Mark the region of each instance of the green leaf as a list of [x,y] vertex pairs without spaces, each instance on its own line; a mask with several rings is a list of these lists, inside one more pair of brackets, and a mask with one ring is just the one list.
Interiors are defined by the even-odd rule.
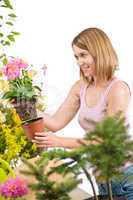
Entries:
[[9,0],[4,0],[5,5],[2,5],[2,7],[6,7],[12,9],[13,9],[13,8]]
[[0,59],[6,56],[4,55],[6,54],[1,54],[0,57]]
[[41,91],[40,87],[36,86],[34,86],[34,88],[40,91]]
[[8,14],[9,18],[10,17],[16,18],[17,16],[13,13]]
[[12,35],[8,35],[7,37],[10,41],[15,42],[14,36]]
[[3,17],[4,16],[0,15],[0,19],[3,19]]
[[9,21],[7,21],[6,24],[12,26],[13,26],[13,23]]
[[4,65],[6,65],[8,61],[6,57],[2,60],[2,61]]
[[18,32],[12,31],[11,33],[15,35],[20,35],[20,33]]
[[4,36],[3,33],[0,33],[0,37],[3,37]]
[[10,46],[11,43],[9,41],[5,41],[3,45],[6,46]]

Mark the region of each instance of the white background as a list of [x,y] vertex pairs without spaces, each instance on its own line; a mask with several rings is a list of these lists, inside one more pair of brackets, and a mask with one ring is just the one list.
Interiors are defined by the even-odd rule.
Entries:
[[[48,95],[48,107],[47,112],[52,113],[57,109],[66,96],[71,86],[79,77],[79,70],[74,59],[71,47],[71,42],[74,36],[75,36],[82,30],[89,27],[98,27],[104,30],[109,36],[118,55],[120,63],[120,69],[117,75],[130,83],[132,90],[133,82],[132,78],[133,58],[133,34],[132,21],[133,15],[132,8],[132,0],[92,0],[40,0],[36,1],[34,0],[16,0],[14,7],[18,16],[16,24],[16,31],[21,32],[21,36],[19,36],[14,46],[10,49],[9,54],[14,56],[18,56],[26,59],[30,63],[32,63],[39,71],[45,62],[48,67],[47,73],[45,78],[40,74],[40,82],[44,82],[44,87]],[[66,128],[58,133],[66,136],[81,137],[83,136],[83,131],[78,124],[75,118]],[[88,187],[85,183],[84,187],[88,190]]]

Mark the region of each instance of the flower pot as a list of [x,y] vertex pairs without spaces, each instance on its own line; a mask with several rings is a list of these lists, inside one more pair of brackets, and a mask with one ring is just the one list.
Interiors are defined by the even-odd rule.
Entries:
[[14,99],[14,101],[12,103],[21,120],[24,121],[29,119],[33,119],[37,117],[36,104],[36,100],[34,99],[28,99],[30,100],[18,98],[16,99]]
[[[123,195],[119,195],[121,196],[113,196],[113,200],[127,200],[127,198]],[[108,196],[104,196],[98,195],[98,200],[109,200],[109,197]],[[91,197],[89,198],[83,200],[95,200],[95,198],[93,197]]]
[[30,140],[34,139],[34,136],[36,132],[43,132],[45,127],[44,128],[44,124],[43,117],[41,117],[37,118],[28,120],[23,123],[22,124],[23,128],[28,139]]

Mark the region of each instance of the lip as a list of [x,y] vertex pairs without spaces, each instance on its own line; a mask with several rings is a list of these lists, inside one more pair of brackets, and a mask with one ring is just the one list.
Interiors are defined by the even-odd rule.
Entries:
[[81,66],[82,69],[85,70],[89,69],[91,67],[87,65],[85,66]]
[[89,68],[85,69],[82,69],[83,72],[88,72],[89,70]]

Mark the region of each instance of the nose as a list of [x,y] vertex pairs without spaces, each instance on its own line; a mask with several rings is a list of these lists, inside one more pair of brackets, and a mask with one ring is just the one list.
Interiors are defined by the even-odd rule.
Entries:
[[85,63],[84,62],[82,58],[78,58],[77,63],[80,67],[81,66]]

